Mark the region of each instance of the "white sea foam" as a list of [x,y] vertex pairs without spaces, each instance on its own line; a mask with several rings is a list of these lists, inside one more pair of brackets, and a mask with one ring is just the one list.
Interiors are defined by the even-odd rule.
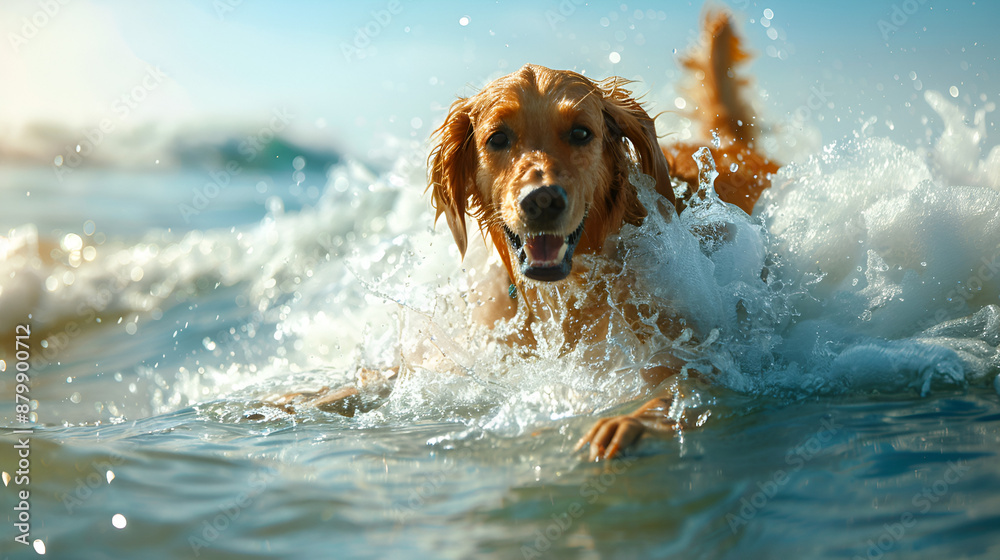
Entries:
[[[796,305],[798,315],[783,335],[786,340],[777,350],[786,361],[797,363],[830,388],[916,385],[926,391],[930,375],[946,380],[977,379],[997,371],[996,333],[981,323],[986,315],[995,314],[1000,294],[1000,196],[993,188],[949,185],[944,177],[935,176],[920,156],[883,139],[859,139],[830,147],[802,164],[788,166],[779,173],[776,187],[763,196],[757,212],[773,238],[773,251],[783,258],[782,279],[805,287],[804,296]],[[947,324],[950,337],[936,333]],[[934,158],[947,159],[950,154],[938,151]]]
[[[930,153],[921,155],[884,139],[861,137],[831,144],[810,157],[783,167],[751,216],[708,197],[678,217],[658,204],[648,185],[638,182],[649,216],[642,228],[625,227],[620,240],[625,270],[636,277],[635,297],[668,306],[686,319],[687,333],[678,341],[660,341],[715,383],[744,392],[800,396],[824,392],[930,390],[939,385],[980,383],[1000,372],[1000,195],[996,192],[1000,151],[977,157],[985,138],[981,115],[967,127],[959,110],[943,97],[929,92],[926,99],[946,122],[945,131]],[[475,410],[475,423],[496,431],[520,431],[538,421],[593,410],[643,394],[637,371],[658,348],[644,348],[626,333],[608,340],[605,347],[561,352],[555,330],[538,332],[543,345],[531,359],[492,341],[486,329],[469,323],[465,297],[470,274],[490,267],[489,251],[475,239],[462,262],[446,228],[432,229],[433,216],[419,173],[375,175],[356,163],[333,167],[322,200],[314,207],[286,215],[277,204],[261,223],[240,229],[192,232],[182,236],[152,231],[143,242],[132,246],[96,245],[89,237],[46,255],[30,227],[6,238],[0,287],[6,318],[32,311],[36,321],[54,327],[79,318],[82,308],[142,325],[179,301],[195,302],[226,286],[234,290],[235,304],[256,317],[243,339],[269,326],[274,340],[254,342],[270,350],[255,362],[239,365],[239,356],[217,354],[232,366],[186,367],[166,381],[175,393],[157,397],[161,409],[214,398],[236,389],[242,395],[300,389],[352,378],[359,365],[375,369],[401,365],[408,371],[385,406],[367,416],[372,423],[396,414],[409,417]],[[77,258],[88,246],[96,248],[86,259]],[[225,341],[207,340],[209,350]],[[415,356],[434,356],[417,364]]]

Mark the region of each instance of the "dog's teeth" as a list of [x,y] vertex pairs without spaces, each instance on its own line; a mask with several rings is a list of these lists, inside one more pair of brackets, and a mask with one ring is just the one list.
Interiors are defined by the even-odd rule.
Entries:
[[564,242],[560,248],[558,252],[557,257],[555,260],[556,263],[561,263],[563,260],[568,249],[568,244]]
[[565,239],[551,234],[540,234],[542,235],[526,236],[524,247],[528,262],[530,266],[539,267],[549,267],[559,265],[563,260],[569,249]]
[[550,259],[538,258],[529,251],[526,251],[530,265],[540,267],[555,266],[561,263],[565,257],[569,247],[565,242],[559,248],[554,257]]

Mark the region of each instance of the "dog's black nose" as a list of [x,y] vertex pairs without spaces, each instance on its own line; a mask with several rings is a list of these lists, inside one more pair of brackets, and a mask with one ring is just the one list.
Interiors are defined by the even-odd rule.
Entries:
[[537,227],[545,227],[553,224],[561,216],[567,205],[568,199],[566,191],[557,185],[536,188],[522,198],[519,203],[524,214],[526,221],[530,224]]

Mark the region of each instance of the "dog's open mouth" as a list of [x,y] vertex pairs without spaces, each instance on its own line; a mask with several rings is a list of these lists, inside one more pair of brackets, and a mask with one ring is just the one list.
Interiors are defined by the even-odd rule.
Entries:
[[572,258],[574,250],[582,235],[585,221],[585,217],[575,231],[566,236],[544,233],[520,236],[514,233],[504,224],[504,230],[521,267],[520,271],[526,277],[534,280],[551,282],[561,280],[568,276],[572,267]]

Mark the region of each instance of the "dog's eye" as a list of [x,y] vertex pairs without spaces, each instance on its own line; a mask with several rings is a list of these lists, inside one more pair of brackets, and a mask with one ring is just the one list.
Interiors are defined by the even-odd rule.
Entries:
[[570,142],[576,145],[583,145],[589,142],[593,138],[593,133],[587,128],[578,126],[573,128],[570,132]]
[[496,150],[501,150],[506,148],[510,145],[510,141],[506,133],[502,132],[497,132],[492,134],[487,141],[487,146]]

